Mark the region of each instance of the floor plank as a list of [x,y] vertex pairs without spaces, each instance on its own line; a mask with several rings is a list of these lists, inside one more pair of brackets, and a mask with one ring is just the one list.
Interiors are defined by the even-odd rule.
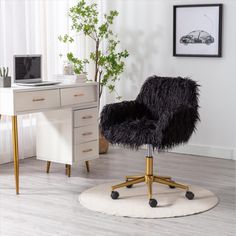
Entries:
[[87,236],[91,235],[102,236],[127,235],[131,236],[178,235],[185,236],[189,235],[200,236],[204,235],[225,236],[236,236],[236,230],[236,165],[235,161],[169,153],[160,153],[155,159],[155,172],[159,174],[175,176],[175,180],[202,186],[214,192],[220,199],[219,205],[210,211],[196,215],[186,217],[163,219],[136,219],[110,216],[90,211],[81,206],[78,201],[78,195],[84,190],[95,185],[119,179],[128,174],[140,174],[144,172],[145,157],[144,149],[137,152],[118,148],[111,148],[108,155],[101,155],[100,159],[91,162],[91,172],[87,174],[84,162],[72,167],[72,175],[70,179],[64,175],[64,165],[51,163],[51,174],[45,174],[46,163],[32,158],[21,161],[20,166],[20,196],[15,196],[13,169],[12,163],[0,165],[0,236],[40,236],[73,236]]

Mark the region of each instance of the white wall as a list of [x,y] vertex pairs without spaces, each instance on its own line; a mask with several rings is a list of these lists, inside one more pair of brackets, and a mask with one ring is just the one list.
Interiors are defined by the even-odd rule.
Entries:
[[[124,100],[134,99],[139,91],[141,85],[147,76],[155,74],[166,76],[189,76],[201,85],[200,100],[200,111],[201,121],[198,126],[198,130],[191,139],[188,145],[178,149],[179,152],[226,158],[231,159],[236,159],[236,42],[236,1],[234,0],[198,0],[112,0],[102,0],[107,9],[117,9],[120,13],[116,22],[115,29],[119,34],[123,47],[128,49],[130,56],[127,61],[127,68],[119,84],[119,92],[122,96]],[[182,58],[172,56],[173,20],[173,5],[184,4],[195,4],[198,3],[223,3],[223,58],[192,58],[188,57]],[[112,95],[107,95],[107,102],[114,101]]]

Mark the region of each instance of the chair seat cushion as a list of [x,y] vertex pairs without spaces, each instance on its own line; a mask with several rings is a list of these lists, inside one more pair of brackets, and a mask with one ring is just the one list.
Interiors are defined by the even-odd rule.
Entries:
[[121,123],[113,125],[113,126],[106,130],[104,130],[104,135],[109,142],[113,144],[118,144],[123,146],[127,146],[133,148],[137,148],[145,144],[151,144],[155,147],[159,147],[161,143],[161,132],[159,132],[157,125],[157,121],[148,119],[149,118],[143,117],[141,119],[129,120],[127,120]]

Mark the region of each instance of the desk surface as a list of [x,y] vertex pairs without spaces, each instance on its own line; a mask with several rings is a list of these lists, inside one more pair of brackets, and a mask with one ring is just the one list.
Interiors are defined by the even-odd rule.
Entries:
[[88,82],[77,83],[67,82],[65,81],[61,83],[60,84],[43,86],[20,86],[16,84],[13,84],[12,87],[8,88],[6,88],[0,87],[0,95],[1,93],[18,92],[24,92],[37,91],[55,89],[69,88],[76,87],[81,87],[86,86],[97,85],[97,82],[92,82],[88,81]]

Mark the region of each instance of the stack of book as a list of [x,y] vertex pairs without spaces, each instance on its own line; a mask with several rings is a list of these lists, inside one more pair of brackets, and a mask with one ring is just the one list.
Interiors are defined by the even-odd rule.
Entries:
[[83,83],[87,81],[87,79],[86,74],[72,75],[71,75],[58,74],[54,76],[54,78],[57,82],[58,81],[65,83],[68,82],[72,83],[70,82],[75,83]]

